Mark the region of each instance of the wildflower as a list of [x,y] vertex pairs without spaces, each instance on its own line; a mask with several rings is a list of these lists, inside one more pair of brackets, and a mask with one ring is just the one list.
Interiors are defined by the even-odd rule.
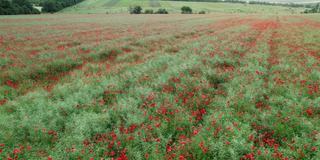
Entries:
[[254,160],[254,153],[253,152],[249,154],[248,154],[244,157],[246,157],[246,159]]
[[105,104],[105,101],[102,99],[101,98],[98,102],[102,103],[100,104]]
[[120,160],[128,160],[128,159],[124,151],[121,153],[121,157],[117,159]]
[[154,126],[158,128],[161,126],[161,123],[159,123]]
[[199,132],[199,131],[195,129],[193,132],[193,135],[197,135]]
[[15,148],[13,152],[15,154],[21,153],[21,150],[17,148]]
[[5,104],[7,101],[6,99],[2,99],[4,100],[0,100],[0,106]]
[[309,116],[310,116],[314,113],[313,112],[311,108],[308,108],[307,111],[306,111]]
[[167,151],[169,154],[172,150],[171,146],[168,145],[167,147]]
[[49,131],[48,133],[49,135],[53,135],[57,133],[53,131]]
[[12,88],[16,89],[18,86],[18,85],[11,80],[8,80],[6,83],[6,85]]
[[180,155],[179,158],[179,160],[185,160],[186,158],[182,155]]

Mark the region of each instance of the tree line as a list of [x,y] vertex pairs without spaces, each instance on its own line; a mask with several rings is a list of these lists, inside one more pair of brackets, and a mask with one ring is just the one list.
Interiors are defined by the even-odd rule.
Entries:
[[[143,13],[142,10],[143,10],[141,6],[130,6],[129,9],[128,8],[130,14],[168,14],[169,12],[164,8],[159,8],[157,12],[156,10],[155,12],[151,9],[146,9]],[[184,14],[193,14],[193,11],[191,7],[187,6],[183,6],[181,9],[181,13]],[[198,12],[198,14],[206,14],[206,12],[205,11],[202,11]]]
[[42,7],[42,12],[48,13],[52,13],[57,12],[63,9],[84,1],[85,0],[47,0],[43,1],[39,0],[40,1],[30,0],[0,0],[0,15],[8,15],[27,14],[40,14],[40,12],[38,9],[34,8],[32,4],[30,3],[36,4]]
[[317,4],[312,7],[310,8],[312,9],[307,9],[303,12],[306,13],[320,13],[320,3]]
[[67,7],[69,7],[81,2],[85,0],[47,0],[49,1],[45,1],[41,3],[40,2],[40,6],[44,7],[42,8],[42,12],[52,13],[57,12]]
[[40,12],[39,10],[34,8],[30,2],[26,0],[0,0],[0,15],[9,15],[26,14],[40,14]]

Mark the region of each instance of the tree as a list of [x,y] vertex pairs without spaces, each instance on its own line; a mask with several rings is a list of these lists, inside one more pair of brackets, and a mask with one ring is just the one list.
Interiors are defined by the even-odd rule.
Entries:
[[40,12],[36,9],[32,7],[31,3],[27,0],[11,0],[13,1],[5,0],[0,0],[0,15],[7,15],[24,14],[39,14]]
[[162,8],[158,9],[159,10],[155,13],[158,14],[168,14],[168,11],[166,9]]
[[133,6],[129,7],[129,10],[130,14],[141,14],[142,8],[141,6],[134,6],[132,7]]
[[12,9],[12,4],[7,0],[0,0],[0,15],[8,15],[9,14],[11,9]]
[[183,6],[181,9],[181,13],[184,14],[192,14],[192,9],[191,8],[187,6]]

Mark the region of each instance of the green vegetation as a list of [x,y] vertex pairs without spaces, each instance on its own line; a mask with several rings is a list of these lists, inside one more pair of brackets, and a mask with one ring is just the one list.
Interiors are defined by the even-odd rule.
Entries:
[[206,12],[204,11],[200,11],[199,14],[206,14]]
[[155,12],[151,9],[146,9],[144,12],[144,14],[153,14]]
[[0,15],[9,15],[26,14],[40,14],[40,11],[32,7],[31,3],[27,0],[0,0]]
[[320,3],[317,4],[310,9],[307,9],[303,12],[306,13],[320,13]]
[[46,12],[51,13],[57,12],[67,7],[73,6],[74,5],[83,1],[84,0],[49,0],[45,1],[40,4],[43,8],[42,7],[42,12]]
[[132,14],[141,14],[142,8],[141,6],[130,6],[129,9],[129,13]]
[[188,15],[174,14],[169,16],[149,15],[129,16],[125,14],[106,15],[74,14],[47,14],[34,16],[0,16],[0,31],[0,159],[123,159],[218,159],[305,159],[316,160],[319,154],[320,90],[319,57],[320,15],[316,14],[294,16],[284,15],[208,14],[204,15],[192,14]]
[[[228,0],[228,3],[164,1],[156,0],[85,0],[78,4],[80,0],[33,0],[42,4],[46,12],[61,12],[57,14],[0,16],[0,160],[35,160],[39,159],[56,160],[164,160],[168,159],[191,160],[287,160],[291,159],[310,160],[318,160],[320,153],[320,31],[320,14],[300,14],[305,8],[282,6],[251,4]],[[17,9],[26,12],[32,6],[25,0],[0,1],[0,13],[19,13],[10,11]],[[307,13],[315,13],[319,11],[319,4],[309,9]],[[126,13],[109,15],[103,14],[73,14],[76,13]]]
[[159,14],[168,14],[168,11],[167,10],[163,8],[160,8],[154,13]]
[[274,14],[290,14],[295,13],[299,14],[304,11],[304,8],[297,8],[281,6],[262,5],[254,4],[232,3],[223,3],[215,2],[217,3],[207,2],[193,2],[171,1],[156,1],[144,0],[116,0],[118,1],[110,0],[86,0],[76,5],[63,9],[60,13],[113,13],[128,13],[128,8],[131,6],[141,6],[145,10],[151,9],[155,11],[161,8],[165,8],[169,13],[181,13],[181,6],[188,6],[193,9],[193,13],[197,13],[201,11],[205,11],[207,13],[252,13],[259,14],[257,13]]
[[183,6],[181,9],[181,13],[184,14],[192,14],[192,9],[191,8],[187,6]]

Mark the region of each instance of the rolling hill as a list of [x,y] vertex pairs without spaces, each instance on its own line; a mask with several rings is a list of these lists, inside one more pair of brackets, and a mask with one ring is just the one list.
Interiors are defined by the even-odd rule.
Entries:
[[253,5],[241,4],[220,3],[202,2],[193,2],[171,1],[149,0],[91,0],[87,0],[83,2],[71,7],[65,9],[60,12],[63,13],[123,13],[127,12],[129,6],[138,5],[142,6],[145,9],[151,9],[155,10],[159,8],[165,8],[171,13],[179,13],[181,7],[185,5],[189,6],[196,12],[203,10],[207,12],[214,13],[270,13],[274,14],[281,13],[298,13],[302,11],[302,8],[292,8],[276,6]]
[[264,2],[279,3],[295,3],[299,4],[310,3],[319,3],[320,1],[320,0],[254,0],[257,1]]

